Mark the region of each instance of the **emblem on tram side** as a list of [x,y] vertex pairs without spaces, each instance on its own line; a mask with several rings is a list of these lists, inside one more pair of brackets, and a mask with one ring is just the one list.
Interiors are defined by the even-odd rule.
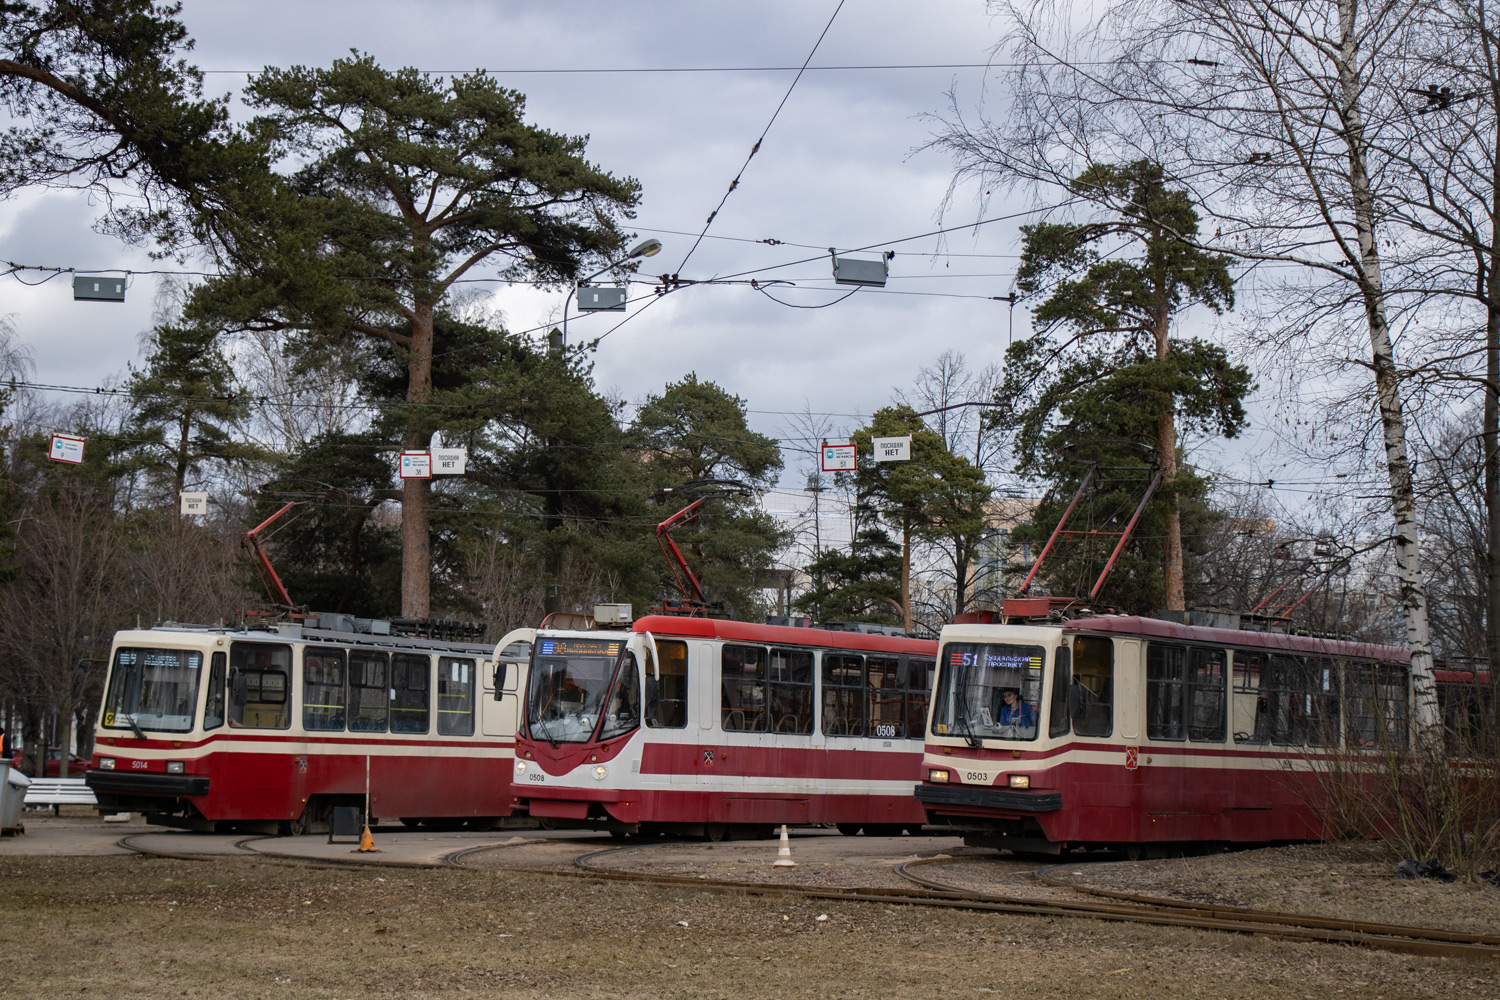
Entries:
[[294,758],[297,768],[300,773],[307,773],[308,769],[308,757],[304,756],[299,756]]
[[704,766],[712,766],[715,758],[714,751],[710,749],[704,751]]
[[1129,770],[1134,770],[1138,768],[1138,747],[1126,747],[1125,752],[1125,767]]

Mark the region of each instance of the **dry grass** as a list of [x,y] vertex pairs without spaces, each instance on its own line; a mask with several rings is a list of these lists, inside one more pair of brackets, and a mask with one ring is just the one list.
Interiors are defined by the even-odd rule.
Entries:
[[238,858],[191,862],[123,857],[0,857],[0,932],[8,946],[0,971],[0,995],[9,999],[72,997],[523,997],[846,998],[1010,996],[1088,998],[1199,996],[1271,1000],[1348,994],[1362,998],[1492,997],[1500,993],[1500,963],[1415,958],[1329,946],[1299,945],[1210,933],[1071,920],[984,915],[955,911],[651,888],[501,872],[315,869]]

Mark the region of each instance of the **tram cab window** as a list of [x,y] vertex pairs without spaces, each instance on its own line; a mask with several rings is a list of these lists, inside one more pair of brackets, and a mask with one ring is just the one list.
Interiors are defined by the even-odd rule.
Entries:
[[656,666],[655,676],[652,675],[649,646],[647,651],[646,682],[647,694],[646,723],[649,728],[684,728],[687,723],[687,713],[689,680],[687,665],[687,644],[681,641],[657,639],[654,644],[660,659]]
[[348,664],[349,682],[349,730],[359,732],[386,732],[387,728],[389,695],[387,655],[383,652],[351,651]]
[[1071,648],[1061,644],[1055,651],[1055,660],[1049,716],[1048,736],[1054,738],[1067,735],[1070,729],[1069,694],[1071,689]]
[[865,657],[855,654],[825,652],[822,656],[822,731],[825,735],[844,736],[865,736]]
[[[447,657],[439,657],[437,700],[438,730],[439,735],[472,736],[474,731],[474,710],[477,669],[475,660]],[[395,719],[391,728],[395,729]]]
[[1037,739],[1039,710],[1044,684],[1044,663],[1046,651],[1043,647],[1003,643],[948,643],[941,648],[932,729],[935,735],[962,736],[974,742],[981,739],[1032,740]]
[[640,667],[634,653],[627,651],[619,668],[616,679],[607,699],[600,735],[601,740],[615,739],[637,728],[641,724]]
[[204,717],[204,730],[211,730],[223,726],[225,722],[227,671],[227,658],[223,651],[213,653],[210,671]]
[[310,646],[303,649],[303,727],[311,731],[341,731],[345,729],[345,707],[346,696],[344,651],[340,649]]
[[291,673],[292,653],[291,646],[237,642],[231,645],[229,681],[229,726],[236,728],[285,729],[290,725],[289,681]]
[[1091,636],[1077,636],[1073,643],[1073,675],[1069,695],[1070,714],[1074,733],[1081,736],[1104,737],[1112,735],[1113,727],[1112,705],[1113,699],[1113,641],[1107,637]]
[[811,734],[813,725],[813,653],[809,650],[771,647],[769,653],[769,685],[770,731],[780,733]]
[[397,653],[392,656],[391,673],[390,732],[425,735],[429,729],[429,675],[431,668],[430,656],[406,653]]
[[724,730],[743,732],[766,732],[768,727],[766,686],[767,668],[766,648],[762,647],[725,644],[721,652],[721,723]]
[[171,732],[188,732],[195,726],[198,690],[204,654],[195,650],[183,650],[123,647],[116,650],[103,710],[103,724],[106,728],[121,729],[133,732],[137,729]]

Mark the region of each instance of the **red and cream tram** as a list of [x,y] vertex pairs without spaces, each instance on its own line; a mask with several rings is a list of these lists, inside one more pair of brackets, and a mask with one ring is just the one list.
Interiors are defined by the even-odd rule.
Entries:
[[622,628],[540,629],[535,634],[512,785],[531,816],[561,824],[593,825],[619,833],[675,831],[719,839],[735,831],[766,833],[776,824],[837,824],[845,833],[895,833],[922,825],[924,815],[910,793],[921,764],[921,738],[937,644],[926,639],[687,617],[646,616],[630,624],[626,608]]
[[1404,745],[1407,733],[1409,652],[1401,648],[1229,628],[1189,626],[1149,618],[1103,615],[1055,624],[954,624],[943,628],[918,799],[932,824],[962,833],[969,845],[1048,853],[1079,847],[1254,843],[1316,839],[1320,833],[1316,761],[1344,749]]
[[226,824],[296,833],[326,822],[334,806],[364,805],[368,789],[370,817],[490,822],[512,814],[510,782],[520,690],[529,649],[511,643],[525,634],[512,633],[497,646],[391,635],[388,624],[335,615],[314,618],[323,628],[296,623],[267,627],[184,626],[174,624],[121,632],[115,636],[87,784],[95,792],[101,812],[140,811],[156,822],[203,830]]

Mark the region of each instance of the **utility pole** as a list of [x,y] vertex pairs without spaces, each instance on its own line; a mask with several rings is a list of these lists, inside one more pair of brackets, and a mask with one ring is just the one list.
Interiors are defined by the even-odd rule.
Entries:
[[[562,499],[558,481],[559,448],[556,438],[549,437],[546,441],[547,461],[545,466],[544,537],[545,554],[544,613],[550,614],[562,611],[561,581],[562,569],[562,540],[559,535],[563,525]],[[560,366],[564,364],[562,331],[554,327],[548,335],[549,361]]]

